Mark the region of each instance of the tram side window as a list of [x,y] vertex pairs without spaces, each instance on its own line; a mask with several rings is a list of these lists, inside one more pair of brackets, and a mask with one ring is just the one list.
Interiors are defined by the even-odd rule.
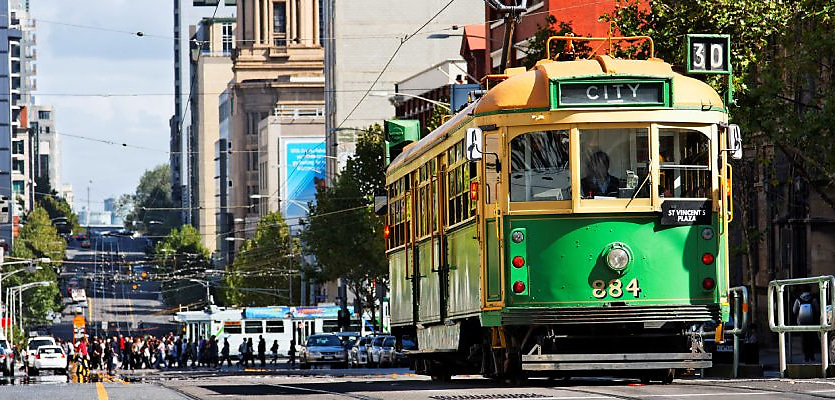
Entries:
[[435,214],[434,210],[437,210],[436,200],[435,179],[434,179],[436,163],[434,159],[419,168],[417,172],[416,195],[416,202],[418,210],[426,210],[416,217],[416,236],[418,239],[429,235],[435,228]]
[[648,128],[616,128],[612,129],[580,129],[580,169],[582,198],[591,199],[640,198],[648,198],[650,193],[649,182],[644,182],[649,170]]
[[451,226],[466,220],[474,216],[476,203],[470,201],[469,192],[469,187],[472,182],[477,180],[477,176],[476,164],[468,162],[463,155],[463,141],[457,143],[447,151],[448,172],[447,173],[447,226]]
[[224,332],[230,334],[241,334],[242,330],[240,321],[228,321],[224,323]]
[[284,321],[282,320],[276,320],[274,321],[266,321],[266,332],[269,333],[284,333]]
[[553,131],[539,131],[526,133],[513,138],[510,145],[510,195],[511,201],[540,201],[571,200],[571,172],[569,166],[569,134],[567,130],[555,130]]
[[245,333],[250,334],[259,334],[263,333],[262,321],[258,320],[259,321],[245,321]]
[[709,138],[702,132],[690,129],[678,128],[659,128],[660,152],[660,172],[658,190],[659,196],[669,198],[711,198],[711,177],[709,161],[710,145]]
[[388,186],[388,204],[389,208],[388,219],[388,223],[390,230],[388,245],[389,249],[395,248],[402,245],[407,241],[409,232],[408,224],[410,219],[410,208],[406,200],[406,194],[409,189],[409,181],[408,176],[399,180]]

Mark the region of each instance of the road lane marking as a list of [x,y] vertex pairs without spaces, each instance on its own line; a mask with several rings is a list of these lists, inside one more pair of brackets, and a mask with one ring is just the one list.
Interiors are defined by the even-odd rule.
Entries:
[[96,385],[98,400],[108,400],[108,396],[103,384],[101,382],[97,382]]
[[317,389],[313,389],[307,388],[288,385],[274,384],[270,385],[273,386],[293,390],[305,391],[314,393],[334,395],[337,396],[349,397],[361,400],[378,400],[377,398],[347,393],[336,392]]

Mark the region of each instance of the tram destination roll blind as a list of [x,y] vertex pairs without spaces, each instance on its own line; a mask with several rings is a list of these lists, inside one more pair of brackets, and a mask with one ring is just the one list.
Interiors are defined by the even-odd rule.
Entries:
[[621,81],[590,81],[556,82],[553,86],[552,97],[555,101],[554,108],[578,107],[623,106],[667,106],[668,90],[667,82],[663,81],[629,80]]

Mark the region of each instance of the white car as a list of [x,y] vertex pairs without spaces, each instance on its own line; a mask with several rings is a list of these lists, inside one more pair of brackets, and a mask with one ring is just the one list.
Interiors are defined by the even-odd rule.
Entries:
[[57,373],[66,374],[68,370],[68,360],[61,347],[53,345],[46,345],[44,346],[40,346],[37,350],[37,354],[34,355],[34,367],[29,371],[33,375],[38,375],[41,370],[52,370]]
[[26,351],[25,365],[27,369],[35,368],[35,360],[38,353],[38,349],[42,346],[57,346],[56,342],[54,338],[47,336],[38,336],[36,337],[30,338],[27,344]]

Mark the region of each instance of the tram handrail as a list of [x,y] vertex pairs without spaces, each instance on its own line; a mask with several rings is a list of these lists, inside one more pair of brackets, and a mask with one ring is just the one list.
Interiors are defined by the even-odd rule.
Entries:
[[[826,332],[832,331],[835,327],[832,322],[827,316],[827,306],[835,303],[835,276],[828,275],[815,277],[775,280],[770,282],[768,288],[768,313],[769,327],[772,332],[778,333],[779,363],[781,377],[785,377],[785,373],[787,365],[785,333],[800,332],[816,332],[820,334],[821,342],[821,358],[822,374],[824,378],[829,365],[829,352]],[[785,321],[785,290],[786,286],[808,285],[809,284],[817,284],[819,289],[820,309],[819,323],[815,325],[787,325]],[[775,311],[775,299],[777,307]]]
[[637,36],[620,36],[598,37],[587,37],[567,35],[565,36],[552,36],[548,38],[546,45],[546,60],[551,60],[550,43],[551,45],[552,40],[565,40],[567,43],[567,48],[569,52],[573,51],[573,41],[610,41],[610,43],[615,40],[620,41],[622,40],[627,41],[648,40],[650,49],[649,57],[654,59],[654,44],[653,39],[649,36],[645,36],[641,35]]

